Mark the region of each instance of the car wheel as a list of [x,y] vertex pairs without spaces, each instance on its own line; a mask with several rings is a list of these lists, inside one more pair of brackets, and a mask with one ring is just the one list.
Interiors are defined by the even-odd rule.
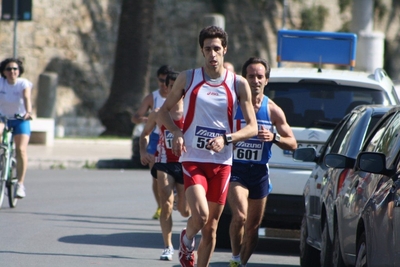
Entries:
[[300,264],[302,267],[317,266],[319,265],[319,259],[320,255],[318,250],[311,246],[307,243],[308,232],[307,225],[306,215],[304,215],[302,221],[301,227],[300,244]]
[[231,248],[230,244],[230,240],[229,229],[231,220],[231,216],[230,214],[222,213],[218,224],[216,240],[216,248],[224,248],[229,249]]
[[337,223],[334,229],[333,249],[332,258],[333,263],[333,267],[343,267],[347,266],[344,264],[343,258],[341,253],[339,236]]
[[366,242],[366,238],[365,233],[362,233],[357,244],[356,264],[355,266],[358,267],[366,267],[368,266],[367,261],[367,253]]
[[321,241],[321,242],[320,263],[322,267],[331,267],[332,265],[332,243],[329,235],[328,222],[326,218],[325,220],[322,232]]

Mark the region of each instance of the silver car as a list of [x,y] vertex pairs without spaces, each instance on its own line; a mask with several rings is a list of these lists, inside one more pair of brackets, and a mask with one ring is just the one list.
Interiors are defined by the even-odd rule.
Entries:
[[325,162],[329,167],[337,169],[349,168],[350,169],[344,177],[343,182],[334,201],[334,225],[336,230],[337,243],[334,247],[334,252],[337,256],[337,266],[343,265],[368,266],[400,266],[400,183],[399,179],[400,171],[400,106],[390,110],[377,124],[365,141],[362,149],[358,156],[354,168],[346,155],[331,154],[325,155]]
[[333,245],[335,241],[335,201],[338,191],[342,186],[343,178],[350,169],[330,169],[325,166],[324,162],[324,158],[329,152],[345,156],[348,163],[353,168],[357,156],[367,135],[379,120],[391,108],[387,106],[375,105],[363,105],[355,108],[343,119],[333,131],[321,151],[321,155],[317,156],[317,151],[312,148],[300,148],[295,151],[294,155],[294,159],[303,161],[316,162],[316,165],[311,174],[304,188],[304,197],[305,213],[302,221],[300,247],[300,260],[301,266],[328,266],[337,265],[337,254],[333,254]]

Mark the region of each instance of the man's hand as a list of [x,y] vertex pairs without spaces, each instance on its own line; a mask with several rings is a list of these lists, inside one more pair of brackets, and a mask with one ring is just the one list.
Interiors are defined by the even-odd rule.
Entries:
[[147,165],[153,162],[154,162],[154,155],[151,154],[146,152],[147,153],[140,153],[140,158],[142,165],[146,166]]
[[258,130],[258,139],[260,139],[264,142],[272,142],[274,138],[274,133],[270,131],[263,126],[261,124],[261,129]]
[[182,131],[174,131],[173,134],[174,136],[172,142],[172,151],[175,156],[180,157],[182,154],[182,152],[186,152],[185,140],[184,142],[184,140]]
[[217,153],[221,151],[225,146],[225,144],[224,137],[221,135],[211,139],[210,139],[207,145],[207,149],[209,149]]

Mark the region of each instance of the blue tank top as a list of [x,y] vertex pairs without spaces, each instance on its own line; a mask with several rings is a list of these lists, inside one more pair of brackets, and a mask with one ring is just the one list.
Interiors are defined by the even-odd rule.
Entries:
[[[263,142],[259,140],[257,136],[255,136],[245,141],[240,141],[235,144],[234,155],[233,161],[236,162],[246,163],[261,164],[267,164],[272,154],[271,151],[272,142]],[[256,114],[257,123],[260,130],[262,126],[265,128],[273,132],[273,126],[270,120],[268,112],[268,97],[264,95],[260,108]],[[238,130],[246,125],[240,106],[239,105],[235,118],[236,130]]]

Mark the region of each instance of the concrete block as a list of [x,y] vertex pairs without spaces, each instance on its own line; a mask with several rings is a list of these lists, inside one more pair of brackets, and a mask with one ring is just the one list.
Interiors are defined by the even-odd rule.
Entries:
[[34,119],[30,121],[31,131],[30,143],[33,144],[44,144],[47,146],[52,146],[54,143],[55,123],[54,119],[50,118],[34,118]]

